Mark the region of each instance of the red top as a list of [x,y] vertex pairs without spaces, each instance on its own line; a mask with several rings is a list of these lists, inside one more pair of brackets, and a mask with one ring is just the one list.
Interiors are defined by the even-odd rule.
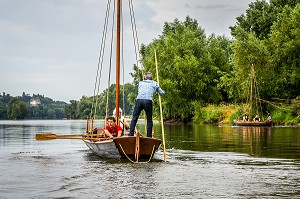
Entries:
[[118,136],[118,132],[123,130],[122,129],[119,125],[116,125],[114,129],[112,129],[108,126],[105,126],[104,130],[108,130],[111,134],[112,136],[117,137]]

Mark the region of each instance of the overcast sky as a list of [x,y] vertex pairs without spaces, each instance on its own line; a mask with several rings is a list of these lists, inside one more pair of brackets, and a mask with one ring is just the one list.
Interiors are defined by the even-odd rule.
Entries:
[[[83,95],[88,96],[93,95],[95,81],[106,7],[107,0],[0,0],[0,68],[1,72],[0,85],[0,93],[5,92],[15,96],[21,96],[23,91],[27,94],[42,94],[55,100],[69,102],[69,100],[79,100]],[[139,43],[149,44],[154,39],[161,35],[164,22],[172,22],[176,17],[182,22],[187,15],[197,20],[199,25],[204,28],[207,36],[213,33],[230,37],[229,27],[235,24],[236,18],[245,12],[252,0],[133,0]],[[135,59],[132,37],[131,28],[124,19],[125,24],[124,31],[124,51],[130,55],[125,54],[125,82],[133,82],[130,75]],[[128,1],[123,1],[125,18],[128,12]],[[103,71],[103,76],[107,76],[107,63]],[[108,57],[110,52],[105,52]]]

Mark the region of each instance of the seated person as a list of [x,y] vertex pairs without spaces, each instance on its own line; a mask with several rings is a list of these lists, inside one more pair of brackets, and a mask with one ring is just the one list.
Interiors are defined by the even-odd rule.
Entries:
[[270,113],[268,113],[268,118],[267,119],[270,123],[272,121],[272,117],[271,117]]
[[105,136],[112,138],[115,137],[121,137],[122,133],[122,129],[118,124],[117,126],[115,117],[107,117],[106,120],[106,125],[104,129],[104,132]]
[[260,119],[258,115],[256,115],[253,120],[254,122],[259,121],[260,121]]
[[[122,110],[123,109],[119,108],[119,115],[120,121],[120,125],[124,133],[124,127],[125,125],[125,129],[128,130],[130,127],[128,123],[126,121],[123,115],[122,114]],[[117,118],[116,117],[116,107],[113,111],[113,117]]]
[[245,114],[244,113],[243,120],[244,121],[248,121],[248,116]]

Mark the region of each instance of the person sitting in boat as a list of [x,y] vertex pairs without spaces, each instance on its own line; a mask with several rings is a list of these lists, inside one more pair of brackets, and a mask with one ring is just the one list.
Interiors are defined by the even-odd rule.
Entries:
[[[122,109],[119,107],[120,124],[120,125],[122,129],[122,134],[124,134],[124,126],[127,131],[130,127],[128,123],[126,121],[123,115],[122,114]],[[113,111],[113,117],[117,118],[116,117],[116,107]]]
[[253,120],[255,122],[260,121],[260,119],[258,115],[256,115]]
[[248,117],[247,114],[244,114],[243,119],[243,121],[248,121]]
[[272,120],[272,118],[269,112],[268,114],[267,121],[271,122]]
[[107,117],[106,120],[106,126],[104,128],[104,133],[106,137],[111,137],[109,138],[117,137],[121,137],[122,133],[122,129],[118,124],[117,126],[115,117],[111,116],[112,117]]

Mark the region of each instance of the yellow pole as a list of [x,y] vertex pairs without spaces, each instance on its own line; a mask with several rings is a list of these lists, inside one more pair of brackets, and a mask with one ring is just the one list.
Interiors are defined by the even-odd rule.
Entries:
[[[162,129],[162,134],[163,144],[164,158],[165,163],[166,161],[166,155],[165,140],[164,132],[163,117],[162,106],[161,97],[158,93],[160,108],[161,123]],[[157,82],[159,86],[159,80],[158,69],[157,58],[156,54],[156,50],[154,48],[155,58],[156,70]]]

